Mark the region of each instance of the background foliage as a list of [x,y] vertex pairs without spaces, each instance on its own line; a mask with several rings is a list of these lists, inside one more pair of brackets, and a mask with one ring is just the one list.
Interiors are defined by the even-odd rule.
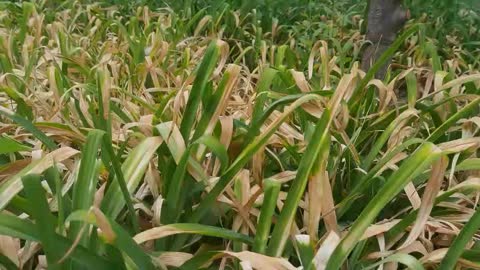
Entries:
[[[114,1],[46,1],[0,3],[0,268],[13,269],[225,269],[340,269],[407,268],[418,269],[480,269],[478,192],[480,188],[480,137],[479,8],[476,1],[406,1],[414,16],[385,55],[369,72],[360,71],[358,62],[364,46],[365,1]],[[389,56],[394,60],[384,81],[372,79],[375,72]]]

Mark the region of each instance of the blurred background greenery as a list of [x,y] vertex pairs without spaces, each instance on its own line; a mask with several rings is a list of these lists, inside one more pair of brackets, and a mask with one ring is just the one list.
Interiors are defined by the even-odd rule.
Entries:
[[[108,0],[40,0],[36,1],[0,1],[0,227],[0,232],[13,241],[7,257],[0,255],[0,264],[17,270],[19,249],[34,251],[21,255],[29,270],[46,261],[52,269],[151,269],[169,263],[169,269],[198,269],[208,261],[214,263],[206,269],[241,269],[237,260],[216,260],[233,250],[240,259],[275,265],[278,261],[308,269],[327,260],[313,262],[314,253],[322,254],[323,239],[336,234],[345,246],[337,247],[329,269],[338,269],[347,258],[348,269],[371,269],[388,260],[410,262],[418,269],[439,265],[446,251],[444,269],[452,269],[460,257],[480,269],[480,245],[471,241],[480,226],[478,202],[480,155],[480,83],[480,5],[477,0],[437,1],[405,0],[413,17],[382,59],[394,58],[384,81],[373,80],[375,67],[366,73],[357,68],[364,42],[366,1],[352,0],[325,1],[289,0],[238,1],[202,0]],[[408,236],[418,248],[403,254],[401,247]],[[81,235],[80,222],[100,228]],[[361,237],[367,229],[383,227],[382,232]],[[296,238],[287,239],[294,223]],[[392,255],[385,258],[381,241]],[[396,99],[399,92],[408,99]],[[432,218],[436,224],[425,224]]]

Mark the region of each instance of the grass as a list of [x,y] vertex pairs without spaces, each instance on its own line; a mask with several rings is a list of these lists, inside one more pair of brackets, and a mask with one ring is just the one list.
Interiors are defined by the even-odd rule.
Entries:
[[[456,1],[447,9],[441,9],[450,2],[441,0],[434,9],[427,1],[406,1],[414,14],[397,40],[369,72],[358,70],[363,44],[364,1],[222,1],[112,2],[66,1],[0,2],[0,269],[225,269],[373,269],[378,267],[424,269],[480,269],[478,193],[480,189],[480,136],[480,66],[478,45],[480,12],[473,2]],[[394,60],[384,81],[372,79],[376,69],[391,56]]]

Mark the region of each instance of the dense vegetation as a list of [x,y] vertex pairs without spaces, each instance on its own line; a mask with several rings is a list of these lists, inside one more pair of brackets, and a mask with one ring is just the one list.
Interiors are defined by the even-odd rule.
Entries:
[[[385,55],[367,74],[358,68],[363,46],[365,1],[212,1],[114,1],[51,1],[0,3],[0,268],[13,269],[132,269],[335,269],[411,268],[480,269],[480,212],[478,205],[480,186],[480,117],[480,8],[477,1],[405,1],[414,16]],[[394,60],[384,81],[373,79],[376,70],[391,56]]]

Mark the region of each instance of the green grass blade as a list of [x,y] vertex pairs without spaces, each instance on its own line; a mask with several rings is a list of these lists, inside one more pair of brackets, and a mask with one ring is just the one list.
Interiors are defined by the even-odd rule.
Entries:
[[227,151],[224,145],[223,146],[217,138],[210,135],[203,135],[203,136],[196,140],[193,144],[198,144],[206,146],[216,157],[220,162],[221,167],[220,168],[220,172],[223,173],[228,167],[229,163],[229,159]]
[[257,229],[256,234],[254,240],[253,251],[255,252],[264,254],[265,252],[268,239],[270,233],[273,215],[274,215],[277,201],[281,186],[280,182],[273,179],[265,179],[263,184],[264,194],[264,199],[260,213],[257,225]]
[[163,224],[175,223],[180,215],[181,207],[179,204],[181,193],[185,186],[184,182],[186,175],[188,162],[190,157],[191,147],[188,147],[183,154],[177,166],[173,175],[171,184],[169,186],[166,198],[165,205],[165,211],[162,216]]
[[407,96],[408,104],[409,108],[414,108],[417,101],[418,90],[417,87],[417,78],[414,72],[412,71],[408,73],[407,77],[406,75],[407,92]]
[[315,268],[313,262],[314,256],[315,258],[314,248],[311,244],[311,240],[309,235],[296,235],[297,252],[301,262],[303,269],[307,270],[311,270]]
[[203,252],[195,255],[194,257],[187,261],[182,265],[181,265],[179,269],[182,270],[194,270],[201,269],[202,266],[218,257],[222,257],[222,253],[217,251],[206,251],[208,252]]
[[435,142],[444,135],[451,126],[457,123],[457,121],[463,118],[465,118],[475,113],[475,111],[480,103],[480,98],[478,98],[473,101],[464,107],[448,119],[429,136],[427,140],[431,142]]
[[468,260],[477,264],[477,266],[480,266],[480,252],[477,248],[477,250],[465,250],[462,254],[462,258]]
[[57,201],[57,209],[58,207],[57,214],[57,223],[59,232],[63,233],[65,230],[64,226],[65,216],[64,199],[62,193],[62,184],[59,172],[56,166],[54,165],[47,170],[45,176],[47,178],[47,182],[49,178],[51,180],[50,181],[54,183],[55,187],[54,189],[55,193],[55,197]]
[[189,147],[185,150],[177,165],[167,192],[165,206],[165,211],[163,216],[164,224],[176,223],[181,213],[180,209],[183,209],[184,201],[180,201],[182,197],[181,194],[185,187],[184,181],[188,171],[187,172],[188,167],[192,160],[191,155],[191,150],[197,145],[203,145],[212,151],[220,161],[221,167],[221,172],[224,172],[228,165],[228,155],[225,148],[215,137],[208,135],[204,135],[198,139]]
[[4,135],[0,137],[0,154],[4,154],[13,153],[20,151],[29,151],[32,149],[31,148],[26,146],[7,136]]
[[290,188],[282,211],[273,231],[272,236],[267,251],[267,255],[278,257],[283,253],[291,228],[293,220],[296,214],[298,205],[304,193],[310,175],[315,164],[319,164],[318,159],[324,160],[328,157],[326,155],[330,146],[330,137],[329,128],[331,120],[331,115],[329,109],[325,109],[319,121],[317,122],[316,127],[300,163],[297,172],[296,177]]
[[180,130],[186,144],[188,144],[193,126],[197,113],[198,108],[210,76],[212,74],[220,54],[219,44],[214,40],[208,47],[202,62],[199,67],[197,74],[190,93],[182,121],[180,126]]
[[369,153],[365,158],[363,162],[363,169],[368,170],[370,169],[371,165],[384,145],[385,145],[395,129],[397,128],[400,123],[404,121],[408,121],[410,117],[414,116],[414,112],[410,111],[406,111],[400,115],[388,126],[378,139],[376,139]]
[[257,121],[253,122],[248,130],[247,136],[244,142],[244,146],[248,145],[258,134],[260,132],[260,128],[271,115],[277,109],[282,106],[290,103],[309,95],[315,94],[324,97],[331,96],[333,92],[331,91],[324,90],[320,91],[312,91],[308,93],[296,94],[286,96],[279,99],[274,102],[266,109],[262,113],[258,118]]
[[41,179],[39,175],[29,175],[22,177],[22,180],[27,198],[32,209],[32,217],[36,220],[35,225],[39,233],[41,244],[46,256],[49,267],[49,269],[62,269],[62,265],[57,263],[61,258],[62,251],[59,248],[55,241],[55,219],[50,211],[44,191],[41,185]]
[[232,89],[236,84],[240,68],[241,67],[232,65],[227,68],[224,75],[217,88],[211,95],[206,97],[208,101],[201,105],[204,107],[203,110],[202,115],[195,129],[192,139],[195,140],[202,136],[207,129],[209,124],[212,120],[213,117],[217,118],[219,114],[219,110],[223,110],[222,101],[228,99]]
[[17,114],[8,112],[9,111],[2,110],[0,106],[0,115],[4,115],[3,116],[8,118],[14,122],[21,126],[26,130],[30,132],[38,139],[50,150],[54,150],[58,148],[58,147],[54,141],[44,133],[35,127],[33,123],[30,121],[22,117]]
[[25,101],[24,100],[25,97],[12,88],[4,86],[0,86],[0,92],[4,92],[13,100],[17,103],[16,113],[20,116],[25,118],[28,120],[32,120],[33,118],[33,112],[31,107],[27,105]]
[[[97,166],[98,162],[98,153],[104,132],[99,130],[92,130],[87,137],[87,141],[83,150],[82,155],[79,172],[73,190],[72,211],[89,209],[92,206],[97,184],[99,171]],[[80,232],[82,224],[76,222],[71,224],[70,229],[68,234],[70,239],[75,239]],[[87,244],[87,238],[84,234],[82,238],[81,243],[85,245]]]
[[139,269],[156,269],[153,264],[152,260],[149,255],[145,252],[123,228],[114,221],[108,218],[97,208],[93,208],[89,211],[81,210],[74,212],[67,218],[67,222],[84,222],[100,228],[104,236],[103,239],[107,244],[115,246],[116,248],[129,256]]
[[105,155],[108,160],[111,164],[115,173],[114,179],[119,187],[128,210],[131,223],[134,232],[138,232],[139,228],[138,219],[135,211],[133,205],[123,172],[122,171],[120,162],[115,154],[112,144],[111,137],[106,134],[103,137],[103,147],[106,151]]
[[[30,222],[8,214],[0,213],[0,234],[8,235],[14,237],[31,241],[40,242],[41,237],[39,234],[42,232],[37,231],[34,224]],[[103,258],[93,253],[83,246],[78,246],[71,252],[70,258],[75,261],[86,266],[89,269],[112,269],[113,265]],[[53,241],[63,252],[60,254],[64,255],[73,245],[72,241],[55,233]]]
[[259,80],[256,90],[256,97],[253,111],[252,116],[250,127],[246,136],[245,139],[246,142],[250,142],[253,137],[257,135],[260,126],[258,122],[261,120],[264,110],[265,104],[268,98],[268,91],[278,71],[271,68],[266,68],[263,72]]
[[2,254],[0,254],[0,266],[4,267],[7,270],[17,270],[18,268],[19,267],[6,256]]
[[433,41],[427,41],[426,46],[426,50],[427,52],[431,58],[432,62],[432,66],[434,74],[438,73],[436,72],[442,70],[442,66],[440,58],[438,54],[438,52],[437,47],[431,42]]
[[480,169],[480,158],[470,158],[466,160],[465,160],[456,166],[455,168],[457,171],[461,171],[476,170]]
[[455,269],[455,267],[466,247],[468,243],[472,240],[474,236],[477,232],[480,227],[480,208],[477,208],[476,212],[472,216],[450,246],[447,252],[440,265],[439,270],[451,270]]
[[266,143],[269,138],[274,134],[276,130],[291,112],[303,104],[319,97],[315,95],[306,95],[299,99],[285,110],[282,118],[281,118],[267,131],[256,138],[252,143],[247,146],[224,174],[220,178],[212,190],[206,195],[201,203],[194,211],[188,220],[190,222],[198,222],[213,204],[217,198],[238,172],[250,159],[258,150],[262,146]]
[[369,188],[373,183],[375,179],[375,175],[379,172],[381,168],[387,164],[394,156],[415,144],[421,144],[425,141],[421,139],[411,139],[398,146],[388,153],[381,159],[377,163],[365,176],[361,178],[359,182],[339,204],[339,208],[337,212],[337,217],[342,217],[348,210],[351,206],[358,198],[362,197],[363,192]]
[[441,151],[434,145],[430,143],[425,143],[409,158],[401,165],[399,169],[392,174],[385,185],[369,203],[355,221],[347,235],[342,240],[335,250],[328,262],[327,269],[340,269],[347,256],[358,242],[365,231],[372,223],[380,212],[394,196],[398,194],[406,185],[411,180],[422,172],[437,159],[441,156]]
[[35,226],[31,221],[23,220],[15,216],[3,213],[0,213],[0,234],[31,241],[39,241],[38,232],[35,227]]

